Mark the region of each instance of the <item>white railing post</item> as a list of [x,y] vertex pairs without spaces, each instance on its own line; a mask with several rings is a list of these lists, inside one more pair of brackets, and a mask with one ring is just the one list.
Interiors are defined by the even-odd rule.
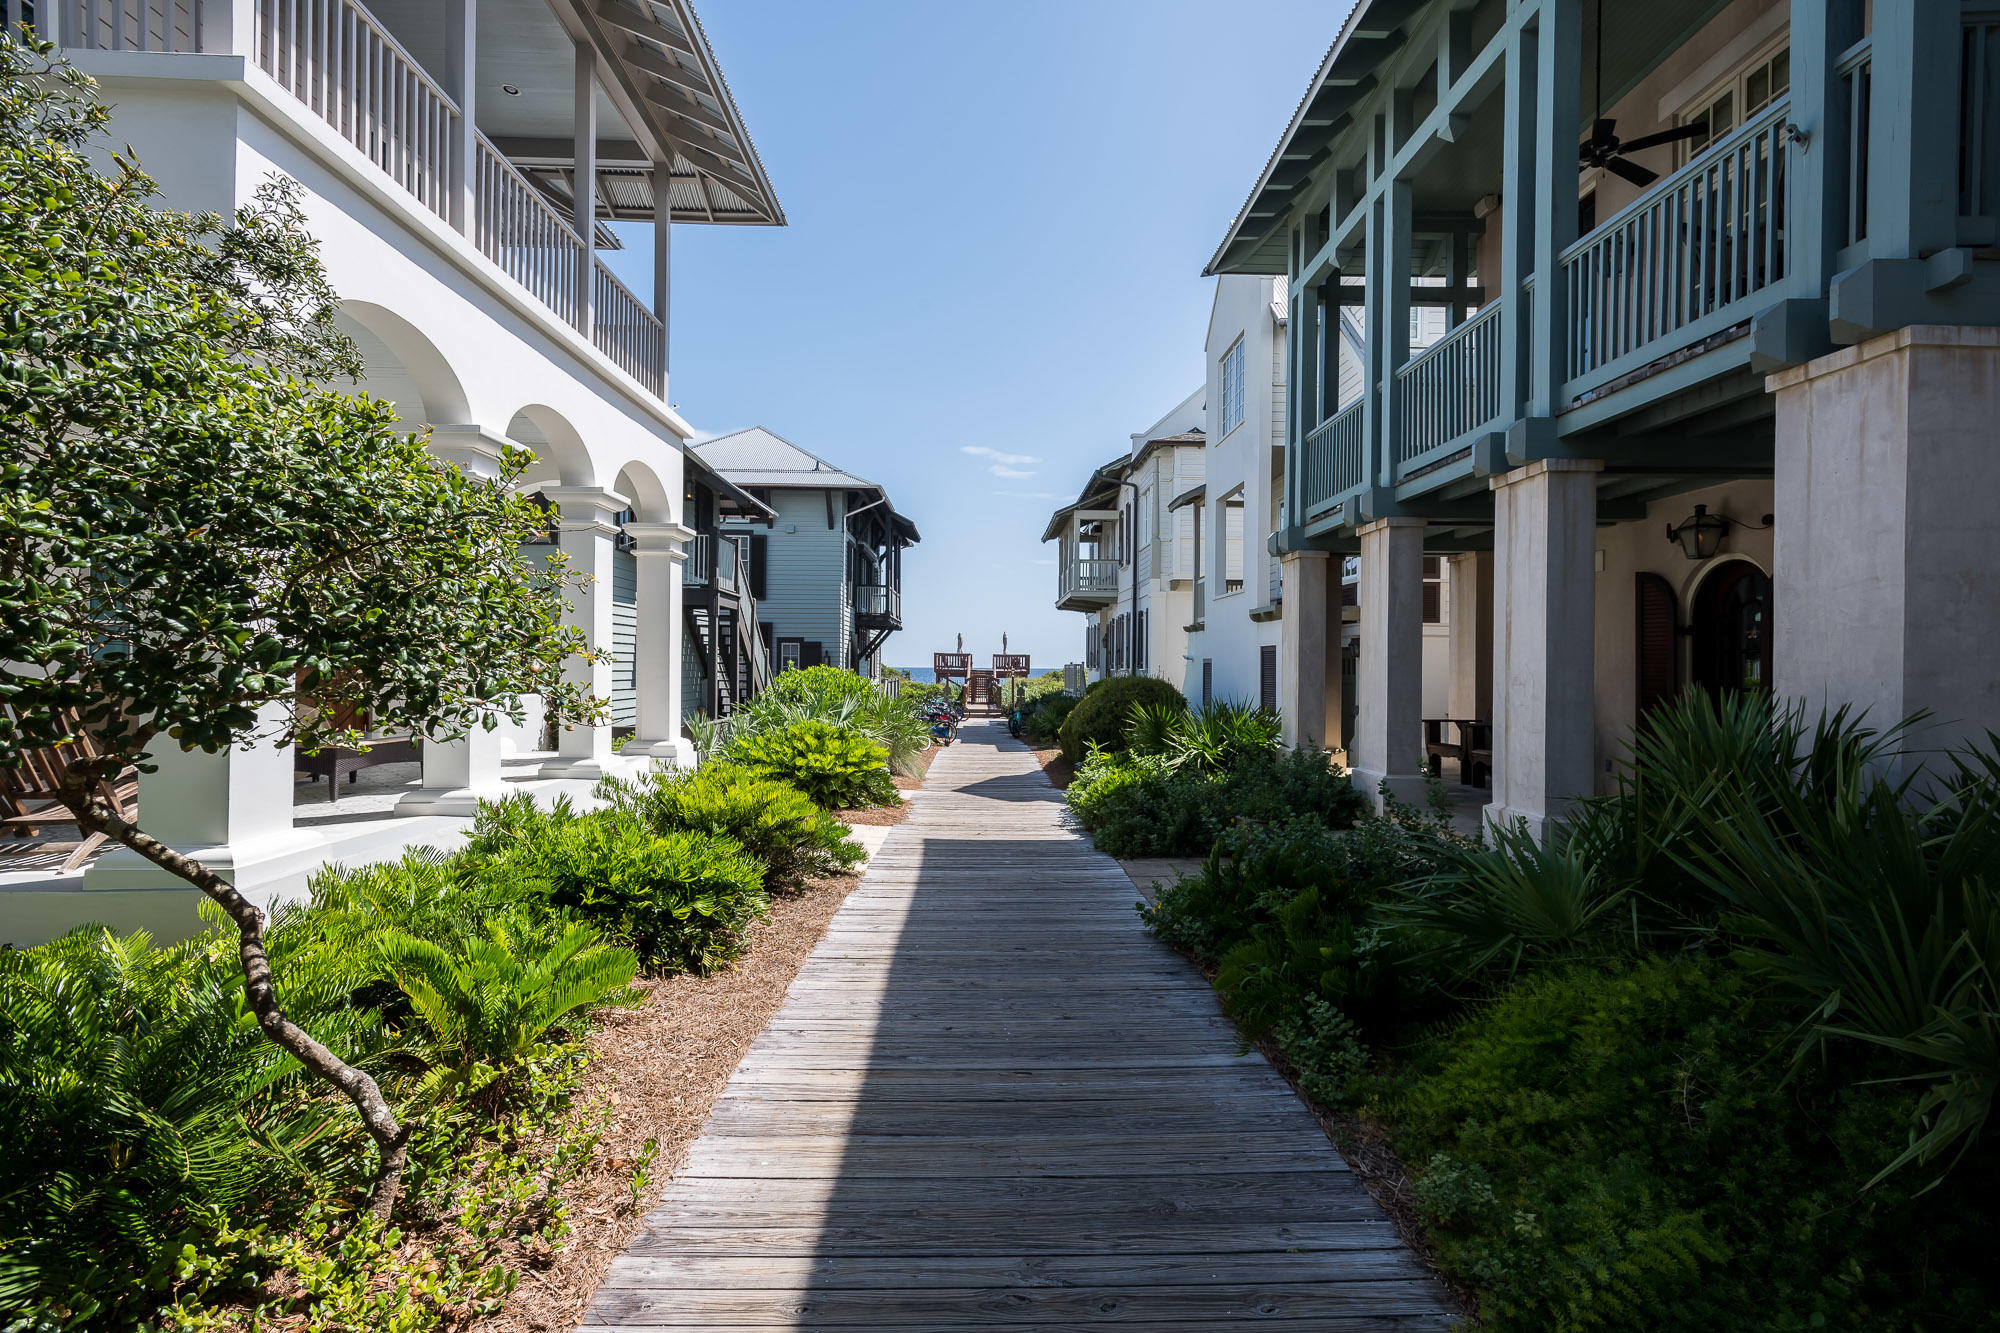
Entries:
[[451,123],[448,144],[447,195],[446,219],[457,230],[464,234],[472,230],[476,204],[474,198],[477,178],[475,124],[477,29],[477,0],[446,0],[444,86],[458,108],[457,118]]
[[577,41],[575,51],[574,147],[572,180],[573,202],[573,225],[579,240],[575,284],[574,324],[587,338],[593,335],[595,268],[594,242],[595,228],[594,198],[596,155],[596,49],[586,41]]
[[257,23],[257,0],[201,0],[199,49],[204,53],[240,55],[254,60]]

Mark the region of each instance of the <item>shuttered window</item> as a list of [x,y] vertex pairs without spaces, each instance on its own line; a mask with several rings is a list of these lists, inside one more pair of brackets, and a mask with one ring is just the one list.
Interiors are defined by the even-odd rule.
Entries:
[[1637,716],[1641,721],[1676,694],[1679,686],[1677,629],[1678,621],[1677,597],[1669,581],[1659,574],[1643,571],[1636,576],[1636,688]]
[[1443,584],[1442,557],[1431,556],[1423,558],[1422,575],[1422,623],[1427,624],[1442,624],[1442,598]]
[[1276,712],[1278,705],[1278,648],[1274,645],[1260,646],[1259,665],[1259,683],[1260,705],[1265,711]]
[[752,597],[758,600],[766,598],[766,563],[769,536],[753,534],[750,538],[749,561],[750,565],[748,582]]
[[1201,702],[1204,707],[1208,706],[1212,701],[1213,695],[1213,664],[1212,659],[1203,659],[1201,675]]

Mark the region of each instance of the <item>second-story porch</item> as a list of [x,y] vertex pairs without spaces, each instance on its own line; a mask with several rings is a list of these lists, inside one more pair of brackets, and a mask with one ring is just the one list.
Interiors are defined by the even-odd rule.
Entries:
[[[1639,7],[1579,0],[1359,5],[1210,270],[1290,274],[1293,460],[1285,519],[1291,542],[1349,539],[1357,521],[1425,505],[1439,518],[1487,519],[1486,477],[1539,456],[1602,458],[1601,494],[1613,513],[1723,478],[1770,471],[1771,409],[1762,374],[1887,328],[1904,305],[1959,319],[1997,284],[1975,260],[2000,220],[1989,183],[1995,176],[1993,22],[1974,7],[1675,0]],[[1425,348],[1402,334],[1420,309],[1443,309],[1449,332]],[[1911,142],[1948,184],[1940,192],[1913,188]],[[1338,360],[1343,331],[1367,363],[1343,395]],[[1926,60],[1964,76],[1942,90],[1915,71]],[[1949,254],[1957,257],[1928,277],[1895,268]],[[1478,521],[1457,536],[1477,542]]]
[[1056,559],[1058,584],[1056,605],[1059,610],[1093,612],[1115,605],[1127,580],[1126,532],[1121,522],[1120,481],[1126,461],[1123,456],[1097,469],[1086,482],[1076,501],[1053,513],[1041,541],[1058,543]]

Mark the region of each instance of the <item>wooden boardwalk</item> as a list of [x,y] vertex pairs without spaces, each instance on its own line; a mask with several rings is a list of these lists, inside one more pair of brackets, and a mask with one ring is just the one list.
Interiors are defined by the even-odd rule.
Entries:
[[1318,1330],[1448,1327],[1443,1299],[1283,1080],[1256,1053],[1241,1058],[1210,990],[1191,967],[1144,934],[1125,874],[1063,823],[1061,802],[1028,754],[998,723],[973,726],[937,761],[908,821],[895,829],[722,1095],[687,1164],[596,1296],[585,1325],[728,1330],[1075,1328],[1230,1330],[1281,1324]]

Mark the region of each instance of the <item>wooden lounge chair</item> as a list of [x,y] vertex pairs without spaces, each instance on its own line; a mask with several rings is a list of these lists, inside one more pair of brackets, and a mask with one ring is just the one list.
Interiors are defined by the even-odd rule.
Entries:
[[[46,827],[76,824],[75,816],[55,798],[70,759],[94,756],[96,752],[88,737],[72,731],[74,746],[50,747],[26,751],[21,767],[0,770],[0,833],[39,838]],[[127,766],[117,777],[99,782],[100,793],[127,821],[137,818],[137,771]],[[59,868],[65,872],[78,868],[108,840],[104,834],[93,833],[83,836]]]

